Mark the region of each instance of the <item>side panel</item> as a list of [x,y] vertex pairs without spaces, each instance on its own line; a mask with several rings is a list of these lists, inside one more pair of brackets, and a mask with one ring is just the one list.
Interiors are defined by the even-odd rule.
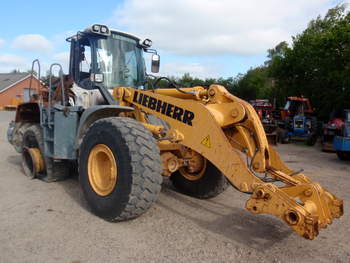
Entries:
[[54,136],[54,154],[53,159],[75,159],[77,155],[74,146],[79,120],[78,112],[72,112],[66,113],[59,111],[55,111],[54,124],[55,129]]
[[350,151],[350,138],[344,137],[335,136],[333,143],[335,150],[340,151]]

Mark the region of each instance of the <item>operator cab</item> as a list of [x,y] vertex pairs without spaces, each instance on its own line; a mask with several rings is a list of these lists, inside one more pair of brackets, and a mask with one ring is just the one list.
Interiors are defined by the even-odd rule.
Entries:
[[310,102],[307,98],[301,97],[288,97],[288,99],[284,108],[285,111],[287,111],[289,116],[302,115],[309,114],[313,114],[313,110],[311,106]]
[[142,52],[153,53],[152,60],[152,72],[157,73],[159,70],[159,56],[154,49],[150,49],[152,43],[150,39],[145,39],[142,43],[139,38],[130,34],[110,29],[104,25],[96,24],[80,32],[66,40],[71,43],[70,57],[69,74],[77,85],[82,88],[88,90],[95,89],[101,86],[107,89],[111,89],[115,87],[122,86],[137,88],[141,88],[146,83],[146,68]]

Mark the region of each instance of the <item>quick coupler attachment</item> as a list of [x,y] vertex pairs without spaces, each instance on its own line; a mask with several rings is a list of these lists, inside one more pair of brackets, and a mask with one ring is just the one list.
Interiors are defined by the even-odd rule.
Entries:
[[307,239],[313,240],[318,234],[321,228],[325,228],[332,223],[333,218],[340,218],[343,214],[343,201],[324,189],[318,183],[310,182],[291,186],[279,187],[271,183],[265,183],[256,185],[252,195],[246,204],[246,209],[256,214],[263,213],[271,214],[280,218],[285,222],[297,233]]

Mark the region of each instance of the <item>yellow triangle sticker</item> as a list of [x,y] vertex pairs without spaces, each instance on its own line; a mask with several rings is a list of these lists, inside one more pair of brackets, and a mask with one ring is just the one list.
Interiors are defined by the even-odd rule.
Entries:
[[211,144],[210,137],[209,135],[205,137],[201,142],[201,144],[209,148],[211,148]]

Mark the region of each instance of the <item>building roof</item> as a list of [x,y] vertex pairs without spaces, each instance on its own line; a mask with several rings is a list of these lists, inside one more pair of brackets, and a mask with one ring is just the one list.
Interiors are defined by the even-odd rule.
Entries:
[[25,73],[0,73],[0,92],[1,92],[7,89],[17,83],[29,77],[30,77],[31,74]]

